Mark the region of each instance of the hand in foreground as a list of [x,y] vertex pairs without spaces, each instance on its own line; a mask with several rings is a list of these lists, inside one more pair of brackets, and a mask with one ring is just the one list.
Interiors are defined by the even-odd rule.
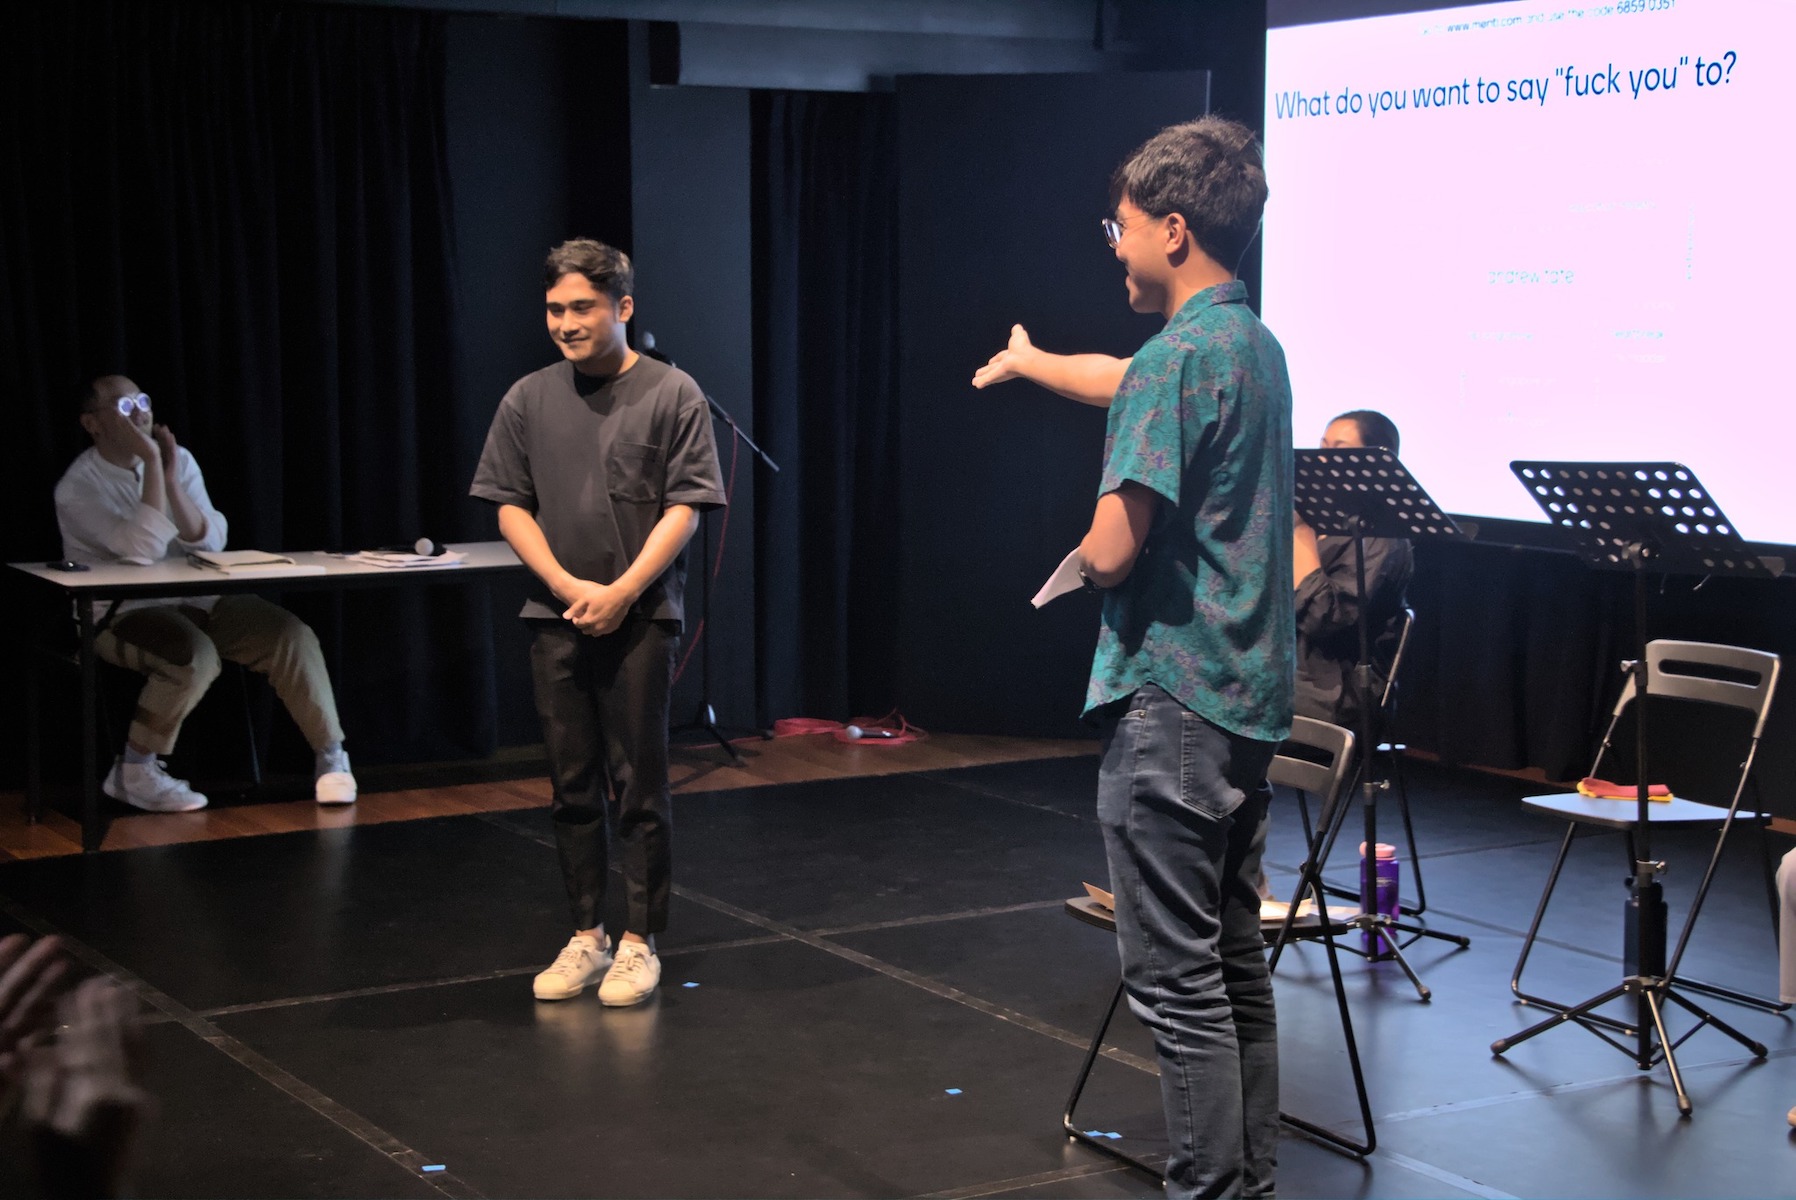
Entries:
[[974,373],[972,383],[975,388],[982,388],[1013,379],[1026,377],[1025,368],[1027,361],[1036,351],[1024,327],[1019,324],[1013,325],[1008,345]]
[[581,580],[569,589],[571,599],[563,617],[573,623],[581,632],[591,636],[603,636],[617,630],[634,601],[627,591],[616,586]]
[[21,1073],[25,1052],[47,1035],[57,988],[69,965],[58,939],[45,936],[34,943],[26,934],[16,934],[0,940],[0,1093],[5,1093]]
[[55,1040],[33,1048],[25,1059],[22,1113],[29,1127],[44,1189],[51,1195],[118,1196],[126,1193],[125,1181],[139,1133],[152,1107],[152,1099],[137,1083],[141,1045],[135,995],[104,977],[91,977],[63,998],[55,1014],[60,1027]]

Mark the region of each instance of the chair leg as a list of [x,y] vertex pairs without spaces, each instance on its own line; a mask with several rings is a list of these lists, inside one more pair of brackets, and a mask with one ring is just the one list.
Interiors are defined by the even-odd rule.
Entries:
[[1117,987],[1091,1041],[1063,1114],[1063,1130],[1068,1137],[1089,1146],[1157,1178],[1163,1178],[1163,1171],[1113,1145],[1078,1128],[1074,1120],[1074,1112],[1101,1050],[1104,1038],[1125,992],[1125,984],[1119,980]]
[[[1709,866],[1699,886],[1671,957],[1666,968],[1667,975],[1677,986],[1764,1011],[1781,1013],[1789,1010],[1791,1005],[1776,998],[1758,996],[1721,985],[1706,982],[1678,975],[1678,968],[1719,863],[1728,831],[1725,825],[1718,838]],[[1773,939],[1777,937],[1779,919],[1775,875],[1766,820],[1762,817],[1752,823],[1756,829],[1771,909]]]
[[240,704],[245,728],[245,737],[249,771],[252,787],[259,787],[262,780],[257,734],[251,704],[247,669],[239,666],[236,672]]
[[1313,893],[1319,912],[1321,936],[1329,963],[1331,977],[1364,1133],[1364,1142],[1356,1142],[1332,1130],[1280,1111],[1281,1121],[1317,1139],[1357,1157],[1369,1156],[1376,1148],[1376,1132],[1362,1063],[1352,1022],[1338,948],[1320,888],[1315,886]]
[[1546,909],[1570,850],[1576,833],[1576,825],[1569,823],[1527,933],[1521,946],[1520,953],[1512,974],[1511,991],[1526,1003],[1540,1003],[1539,998],[1529,996],[1521,990],[1521,982],[1523,973],[1543,920]]
[[31,825],[41,821],[44,807],[42,771],[42,728],[40,714],[42,669],[35,651],[28,651],[26,669],[27,681],[26,698],[27,794],[27,820]]
[[1104,1038],[1125,992],[1125,985],[1120,979],[1116,988],[1092,1039],[1066,1105],[1063,1116],[1063,1125],[1068,1134],[1080,1138],[1085,1136],[1074,1126],[1073,1115],[1102,1047]]
[[[1280,1112],[1281,1121],[1324,1143],[1358,1157],[1369,1155],[1376,1147],[1376,1136],[1368,1091],[1350,1012],[1338,947],[1326,906],[1326,895],[1321,882],[1318,838],[1309,842],[1309,859],[1303,864],[1298,885],[1272,947],[1268,965],[1269,972],[1275,972],[1285,946],[1292,940],[1320,939],[1324,945],[1365,1136],[1364,1142],[1357,1142],[1323,1126]],[[1315,933],[1296,934],[1296,917],[1306,896],[1316,904],[1318,929]],[[1321,818],[1332,825],[1334,814],[1324,812]],[[1338,807],[1344,813],[1346,806],[1342,802]]]

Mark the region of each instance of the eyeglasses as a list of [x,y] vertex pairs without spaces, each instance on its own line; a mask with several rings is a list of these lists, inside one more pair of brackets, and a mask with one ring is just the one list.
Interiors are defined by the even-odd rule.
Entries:
[[[1113,249],[1117,247],[1125,233],[1130,227],[1115,218],[1111,217],[1102,219],[1100,223],[1104,233],[1108,246]],[[1164,219],[1160,217],[1147,217],[1146,220],[1151,221]]]
[[140,392],[119,397],[116,402],[117,411],[123,416],[130,417],[134,411],[147,413],[151,411],[151,400],[148,394]]

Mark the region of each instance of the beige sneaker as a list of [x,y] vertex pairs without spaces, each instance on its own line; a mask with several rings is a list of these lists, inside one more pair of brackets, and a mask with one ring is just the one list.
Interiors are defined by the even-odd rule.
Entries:
[[534,977],[532,990],[538,1000],[562,1000],[578,996],[585,987],[605,976],[613,961],[609,937],[604,935],[597,939],[587,935],[575,934],[548,968]]
[[633,941],[621,941],[618,946],[615,961],[598,988],[598,997],[601,1003],[610,1007],[629,1007],[645,1001],[657,987],[661,972],[658,956],[646,944]]
[[357,797],[357,784],[352,772],[346,751],[339,750],[334,754],[320,754],[316,759],[315,801],[321,805],[333,806],[353,804]]

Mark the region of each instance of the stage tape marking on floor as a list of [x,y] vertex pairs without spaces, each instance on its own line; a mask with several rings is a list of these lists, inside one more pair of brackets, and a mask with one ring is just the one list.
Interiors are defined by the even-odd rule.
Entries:
[[1040,1189],[1049,1185],[1130,1171],[1130,1167],[1116,1162],[1096,1162],[1086,1165],[970,1185],[963,1188],[924,1194],[916,1200],[969,1200],[1011,1192]]
[[[772,919],[679,885],[672,885],[671,894],[734,919],[842,959],[895,980],[1081,1050],[1088,1048],[1090,1039],[1005,1006],[990,1002],[951,986],[836,943],[820,935]],[[1108,1045],[1102,1048],[1100,1056],[1158,1077],[1157,1063],[1130,1052]],[[495,822],[499,827],[553,849],[554,839]]]
[[[322,1003],[327,1003],[434,988],[478,983],[537,974],[542,970],[541,965],[530,965],[459,976],[443,977],[238,1004],[201,1010],[198,1015],[206,1019]],[[693,944],[672,949],[659,956],[665,959],[676,959],[684,955],[756,946],[777,944],[785,939],[776,935],[767,935]]]
[[944,914],[933,914],[843,926],[821,928],[813,931],[817,936],[832,937],[942,923],[955,920],[972,919],[1048,909],[1060,909],[1065,905],[1065,900],[1045,900],[968,910],[961,910]]
[[1456,1173],[1387,1149],[1381,1148],[1375,1157],[1486,1200],[1520,1200],[1515,1195],[1486,1185]]
[[113,960],[10,898],[0,894],[0,911],[39,935],[54,935],[62,941],[71,956],[132,991],[144,1003],[150,1005],[272,1086],[280,1090],[384,1156],[440,1194],[458,1200],[482,1200],[482,1193],[449,1170],[424,1173],[423,1167],[437,1165],[441,1160],[419,1153],[382,1128],[317,1090]]
[[[1433,1106],[1380,1115],[1377,1119],[1380,1124],[1397,1123],[1545,1098],[1644,1082],[1663,1087],[1656,1074],[1644,1074],[1637,1069],[1621,1074],[1451,1102]],[[1724,1059],[1690,1065],[1680,1064],[1680,1072],[1686,1076],[1714,1070],[1746,1068],[1762,1061],[1785,1058],[1796,1058],[1796,1046],[1769,1050],[1764,1060],[1748,1057]]]

